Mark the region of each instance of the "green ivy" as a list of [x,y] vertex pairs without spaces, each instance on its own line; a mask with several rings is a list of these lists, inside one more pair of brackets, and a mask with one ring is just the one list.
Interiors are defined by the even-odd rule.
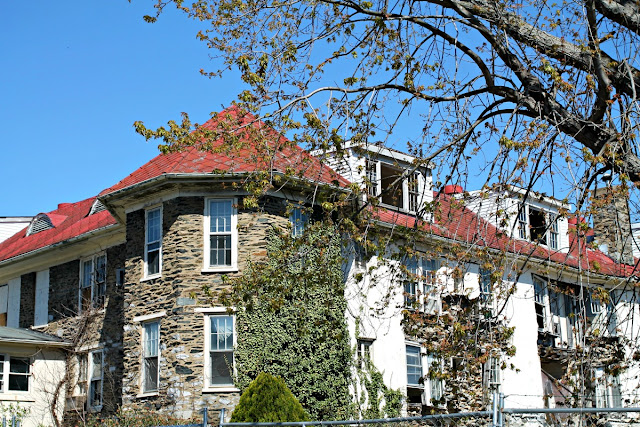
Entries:
[[343,258],[341,252],[341,238],[331,224],[317,223],[307,227],[303,236],[294,239],[282,230],[273,228],[268,235],[268,255],[263,263],[250,263],[241,278],[232,280],[231,294],[222,296],[225,303],[236,306],[237,332],[237,344],[235,355],[237,369],[236,386],[243,391],[259,373],[266,372],[282,378],[312,418],[322,420],[349,418],[355,414],[354,405],[350,393],[352,358],[345,317],[346,303],[344,296]]

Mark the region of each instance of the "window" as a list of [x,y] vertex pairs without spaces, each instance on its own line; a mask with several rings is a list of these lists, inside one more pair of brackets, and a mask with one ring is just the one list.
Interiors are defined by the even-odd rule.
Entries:
[[558,226],[558,222],[557,218],[553,218],[551,222],[551,226],[549,232],[549,244],[550,248],[554,249],[558,249],[559,235]]
[[0,392],[28,392],[31,372],[30,358],[8,356],[10,355],[0,355]]
[[518,234],[519,238],[529,240],[535,243],[547,245],[552,249],[558,249],[559,245],[559,238],[558,217],[550,213],[532,207],[526,204],[522,204],[519,208],[517,220],[518,224]]
[[144,273],[145,277],[151,277],[159,275],[161,271],[162,256],[161,252],[162,244],[162,208],[160,207],[145,211],[146,226],[145,233],[145,269]]
[[308,216],[304,213],[302,209],[296,206],[292,211],[289,219],[292,225],[292,237],[297,237],[302,236],[307,223],[308,223]]
[[143,352],[142,375],[142,393],[148,393],[155,392],[158,390],[159,368],[159,321],[144,323],[143,326]]
[[427,355],[427,365],[429,370],[428,379],[428,387],[426,388],[429,394],[427,402],[435,402],[441,400],[443,396],[444,384],[441,376],[443,368],[443,363],[441,359],[431,355]]
[[369,196],[376,197],[379,195],[378,188],[378,171],[377,173],[378,166],[378,162],[366,159],[366,177],[367,191]]
[[423,375],[422,370],[422,364],[420,351],[420,347],[407,345],[406,348],[407,381],[408,387],[422,387],[420,381]]
[[88,403],[89,409],[98,409],[102,407],[103,401],[103,383],[104,361],[104,355],[103,350],[97,350],[89,353],[89,361],[88,365],[89,371],[89,390]]
[[491,271],[486,269],[481,268],[479,275],[479,290],[480,292],[479,299],[481,307],[485,315],[492,315],[493,309],[493,299]]
[[373,340],[369,339],[357,339],[357,358],[359,365],[362,369],[366,369],[367,365],[371,360],[371,349]]
[[421,189],[420,174],[416,172],[406,175],[406,171],[402,168],[391,164],[375,160],[367,159],[365,167],[367,192],[370,197],[379,197],[382,204],[392,207],[395,207],[406,211],[415,212],[419,211],[421,199]]
[[595,407],[602,408],[608,408],[621,407],[622,405],[621,390],[619,378],[617,375],[606,374],[604,368],[596,368],[594,372],[594,386],[595,400],[594,398]]
[[205,247],[205,269],[212,270],[226,270],[235,269],[237,264],[237,215],[233,199],[207,199],[205,213],[206,218],[205,223],[206,230]]
[[404,285],[405,308],[411,308],[422,309],[425,313],[432,314],[438,313],[440,309],[440,299],[438,290],[436,286],[436,273],[438,269],[438,261],[419,257],[410,257],[406,263],[407,276]]
[[104,303],[106,288],[106,254],[100,254],[92,257],[81,262],[80,293],[79,299],[80,313],[84,312],[92,308],[96,308],[101,307]]
[[208,318],[208,330],[204,331],[209,334],[208,345],[208,369],[207,382],[210,387],[233,386],[234,362],[234,340],[235,336],[234,325],[234,317],[226,315],[210,315]]
[[495,356],[491,356],[487,362],[487,371],[488,389],[494,391],[498,391],[500,386],[501,369],[500,362],[500,358]]
[[539,278],[534,278],[534,304],[538,329],[538,330],[543,332],[547,330],[547,324],[546,301],[546,288],[545,283],[538,279]]

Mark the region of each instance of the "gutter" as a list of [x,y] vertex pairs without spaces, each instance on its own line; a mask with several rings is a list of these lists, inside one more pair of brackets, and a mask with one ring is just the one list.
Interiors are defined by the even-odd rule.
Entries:
[[26,258],[46,252],[50,250],[57,249],[61,246],[76,243],[80,241],[88,239],[96,235],[104,232],[114,227],[122,226],[120,223],[114,224],[90,231],[78,236],[65,240],[28,252],[0,261],[0,268],[22,260]]
[[28,340],[28,341],[17,339],[2,339],[0,342],[1,343],[15,344],[25,346],[40,346],[61,348],[68,347],[72,347],[72,344],[67,342],[60,342],[42,341]]

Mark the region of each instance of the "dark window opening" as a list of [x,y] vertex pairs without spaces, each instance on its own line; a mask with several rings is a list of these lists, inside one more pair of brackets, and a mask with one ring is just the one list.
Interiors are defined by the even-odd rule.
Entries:
[[546,222],[544,213],[538,210],[533,209],[529,207],[529,215],[530,231],[531,241],[540,243],[542,244],[546,244]]
[[403,189],[403,181],[401,178],[402,174],[399,170],[384,164],[380,164],[382,200],[382,203],[400,208],[403,208],[403,202],[404,198]]

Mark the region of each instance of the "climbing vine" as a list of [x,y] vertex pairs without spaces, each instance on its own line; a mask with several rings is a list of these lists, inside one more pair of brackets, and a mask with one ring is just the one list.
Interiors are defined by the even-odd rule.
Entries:
[[249,264],[241,278],[231,279],[231,290],[222,297],[225,303],[236,307],[237,331],[237,344],[235,355],[237,369],[236,386],[243,391],[261,371],[282,377],[313,419],[344,419],[354,414],[354,405],[350,393],[352,357],[344,313],[346,308],[342,267],[341,238],[331,224],[317,223],[307,227],[302,237],[292,238],[287,231],[274,228],[268,234],[268,256],[264,262]]

